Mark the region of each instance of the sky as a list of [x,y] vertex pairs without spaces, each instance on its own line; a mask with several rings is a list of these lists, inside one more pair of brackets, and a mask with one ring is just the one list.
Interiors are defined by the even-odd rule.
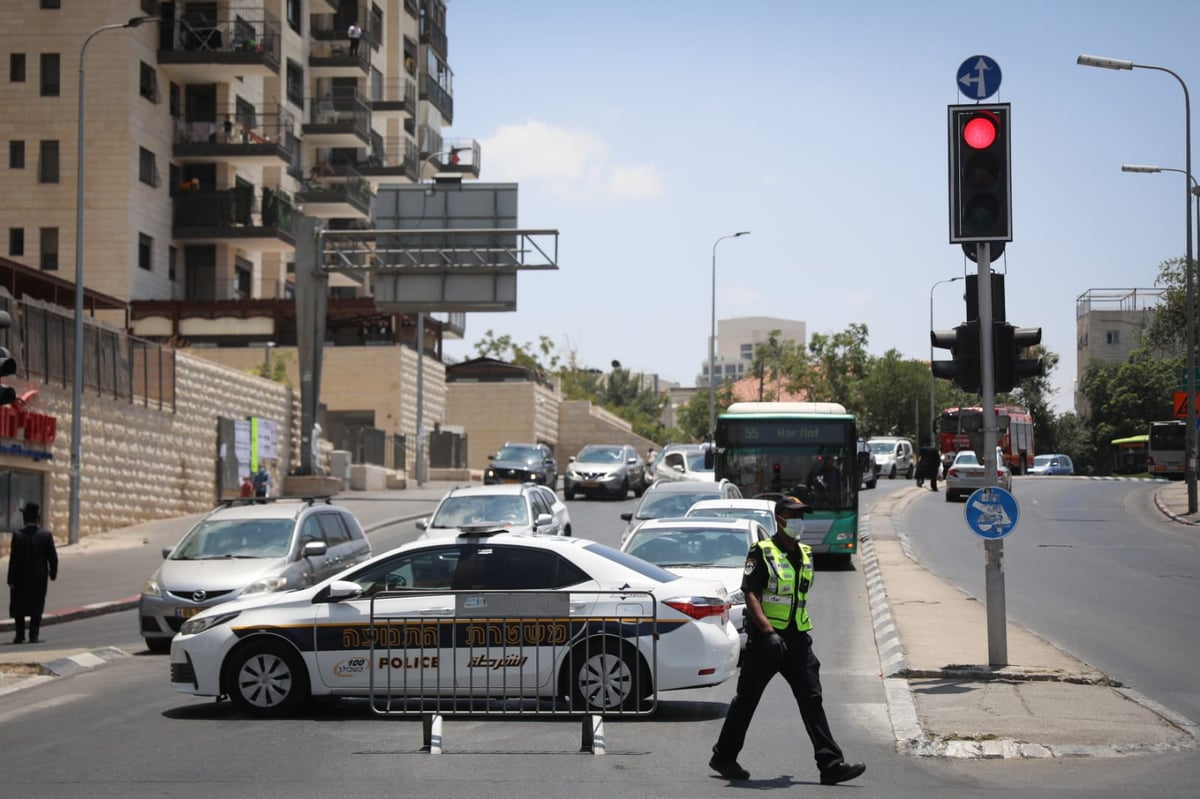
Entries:
[[1166,72],[1140,68],[1118,71],[1076,65],[1081,52],[1172,69],[1200,92],[1200,65],[1193,66],[1200,5],[1193,0],[1026,0],[968,3],[935,0],[843,2],[792,0],[448,0],[447,27],[456,114],[445,138],[476,138],[482,147],[480,182],[518,182],[520,227],[559,230],[558,270],[521,273],[516,312],[467,314],[464,339],[444,345],[448,360],[469,359],[488,330],[525,345],[549,336],[564,359],[573,353],[581,366],[608,369],[611,361],[691,387],[706,360],[711,317],[713,247],[719,237],[746,229],[751,234],[717,244],[715,317],[764,316],[803,320],[809,333],[839,333],[855,322],[868,325],[868,352],[928,360],[931,328],[950,329],[964,319],[963,282],[937,282],[976,271],[959,246],[948,244],[947,105],[972,101],[958,92],[958,66],[975,54],[991,56],[1003,71],[998,93],[986,102],[1011,102],[1013,237],[995,268],[1006,273],[1007,321],[1021,327],[1042,327],[1044,345],[1061,359],[1051,378],[1055,412],[1073,411],[1076,298],[1090,289],[1154,288],[1162,261],[1184,256],[1189,212],[1185,174],[1123,174],[1124,163],[1186,168],[1185,100],[1179,81]]

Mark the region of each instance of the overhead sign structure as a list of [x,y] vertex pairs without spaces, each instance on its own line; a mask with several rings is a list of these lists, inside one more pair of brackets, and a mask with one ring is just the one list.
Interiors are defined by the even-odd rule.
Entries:
[[976,535],[989,540],[1002,539],[1011,533],[1017,525],[1019,518],[1019,507],[1015,498],[1009,491],[999,487],[984,487],[973,492],[967,500],[964,514],[968,525]]
[[996,94],[1000,86],[1002,76],[1000,67],[997,62],[988,56],[982,55],[973,55],[965,60],[958,69],[956,82],[960,92],[969,99],[980,101],[988,98]]

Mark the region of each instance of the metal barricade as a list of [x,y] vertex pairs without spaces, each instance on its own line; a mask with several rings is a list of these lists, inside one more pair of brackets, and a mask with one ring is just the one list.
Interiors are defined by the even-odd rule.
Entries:
[[[604,754],[604,718],[650,715],[657,707],[657,644],[659,636],[656,601],[650,592],[510,590],[498,591],[425,591],[417,590],[379,592],[372,597],[369,634],[370,700],[372,711],[380,715],[421,715],[424,751],[440,754],[444,716],[582,716],[581,750]],[[427,600],[419,611],[410,610],[419,596]],[[398,611],[388,604],[405,604],[409,609]]]

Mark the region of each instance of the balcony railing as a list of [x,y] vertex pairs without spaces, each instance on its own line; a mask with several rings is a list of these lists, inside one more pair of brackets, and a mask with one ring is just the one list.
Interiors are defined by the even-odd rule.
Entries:
[[[221,63],[255,63],[260,61],[269,65],[277,72],[280,64],[281,24],[277,16],[264,8],[251,9],[239,8],[238,13],[231,18],[228,12],[214,20],[201,12],[188,12],[174,21],[160,23],[160,60],[169,63],[183,62],[192,63],[212,62]],[[248,13],[252,15],[248,18],[243,15]]]
[[328,162],[335,177],[343,173],[344,167],[349,166],[367,178],[377,183],[383,182],[387,179],[405,178],[411,181],[418,180],[418,168],[420,160],[415,143],[409,137],[395,136],[385,138],[373,133],[370,151],[364,148],[355,149],[353,160],[347,159],[346,150],[339,148],[320,148],[316,150],[317,164]]
[[443,141],[439,132],[435,129],[427,125],[422,125],[419,129],[418,141],[419,145],[419,156],[423,158],[443,152]]
[[419,34],[421,43],[430,46],[444,58],[448,58],[447,37],[444,27],[438,20],[433,19],[429,13],[422,13],[420,17],[420,27]]
[[415,116],[417,99],[416,84],[411,78],[390,78],[376,82],[372,87],[371,106],[373,110],[378,112],[391,111],[403,111]]
[[210,120],[176,120],[174,143],[178,145],[226,145],[221,150],[228,153],[230,144],[239,149],[248,148],[253,151],[278,149],[283,160],[290,162],[296,141],[294,134],[295,116],[281,105],[263,107],[271,109],[271,113],[261,113],[259,109],[253,109],[248,114],[244,107],[240,110],[236,108],[217,113],[215,118]]
[[239,231],[244,235],[256,230],[266,231],[266,235],[280,235],[288,240],[293,236],[296,213],[290,197],[281,190],[263,187],[258,192],[253,186],[238,186],[230,189],[216,190],[193,189],[188,191],[177,191],[173,197],[173,231],[178,238],[186,238],[197,235],[210,236],[219,231]]
[[348,48],[348,28],[352,22],[357,22],[362,30],[362,40],[371,46],[378,48],[381,44],[381,31],[375,29],[370,23],[370,18],[367,5],[360,6],[357,15],[348,14],[343,11],[337,13],[323,14],[310,14],[311,35],[314,40],[342,40],[346,42]]
[[311,168],[296,196],[297,204],[308,206],[351,205],[361,213],[370,214],[373,192],[370,184],[353,166],[345,165],[338,167],[319,163]]
[[335,40],[315,40],[311,43],[309,51],[309,68],[328,68],[349,67],[365,73],[369,72],[371,60],[371,47],[360,47],[356,55],[350,53],[348,37],[345,41]]
[[[326,131],[330,132],[351,131],[365,142],[370,140],[370,109],[364,98],[355,90],[339,90],[320,93],[318,97],[308,97],[309,119],[304,132],[316,134]],[[311,126],[317,126],[323,130],[313,130]]]
[[442,85],[435,76],[427,73],[421,78],[419,99],[429,101],[439,112],[448,124],[452,124],[453,120],[454,108],[453,96],[448,88]]

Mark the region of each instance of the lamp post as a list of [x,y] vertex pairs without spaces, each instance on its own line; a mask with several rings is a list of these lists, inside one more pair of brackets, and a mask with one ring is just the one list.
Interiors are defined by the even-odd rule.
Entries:
[[[934,357],[934,350],[931,337],[930,356],[930,428],[929,435],[931,444],[933,444],[936,419],[935,400],[935,379],[932,365]],[[933,331],[933,291],[938,285],[955,282],[964,279],[962,275],[936,281],[931,285],[929,305],[930,309],[930,330]]]
[[105,25],[91,32],[85,39],[80,50],[78,84],[78,103],[76,183],[74,322],[74,349],[69,487],[69,544],[79,543],[80,532],[81,425],[84,335],[83,327],[84,285],[83,275],[84,203],[84,79],[84,59],[87,47],[94,37],[107,30],[139,27],[143,22],[159,20],[158,16],[139,16],[122,23]]
[[716,270],[717,262],[716,258],[717,246],[722,240],[748,235],[751,231],[740,231],[733,234],[729,234],[718,237],[714,242],[712,248],[712,283],[710,327],[708,370],[710,415],[709,433],[710,440],[715,432],[715,334],[716,330],[715,325]]
[[1192,188],[1190,113],[1190,98],[1188,88],[1183,79],[1173,70],[1160,66],[1139,64],[1129,61],[1082,54],[1076,59],[1079,65],[1119,70],[1146,69],[1168,73],[1178,81],[1183,91],[1185,108],[1185,218],[1186,240],[1185,264],[1186,286],[1185,344],[1186,356],[1186,375],[1184,381],[1184,389],[1188,396],[1186,440],[1186,474],[1188,505],[1188,514],[1196,514],[1197,508],[1196,445],[1197,441],[1196,410],[1192,396],[1196,391],[1195,380],[1196,354],[1195,350],[1196,328],[1192,272],[1193,268],[1193,237],[1191,220]]

